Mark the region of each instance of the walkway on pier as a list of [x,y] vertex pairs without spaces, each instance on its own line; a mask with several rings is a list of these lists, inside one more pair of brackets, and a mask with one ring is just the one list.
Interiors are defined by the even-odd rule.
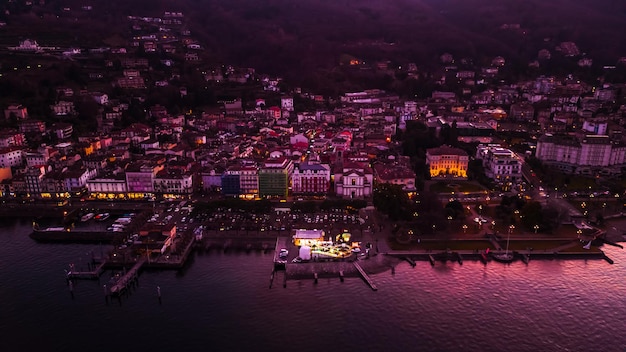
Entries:
[[354,266],[360,274],[362,277],[371,288],[373,291],[377,291],[377,287],[376,286],[371,279],[358,263],[357,261],[353,262]]
[[138,276],[138,272],[141,268],[147,261],[147,257],[143,257],[137,261],[135,265],[113,285],[110,289],[110,294],[118,294],[124,289],[125,289],[130,282]]
[[276,240],[275,250],[274,255],[274,263],[277,264],[284,264],[286,261],[286,259],[280,257],[280,250],[284,248],[287,248],[287,238],[285,237],[278,237]]
[[106,260],[100,263],[93,271],[71,271],[67,273],[67,278],[72,279],[96,279],[100,277],[104,270],[104,266],[107,264]]
[[495,249],[498,250],[502,250],[502,248],[499,243],[494,234],[490,234],[489,237],[489,241],[493,244]]

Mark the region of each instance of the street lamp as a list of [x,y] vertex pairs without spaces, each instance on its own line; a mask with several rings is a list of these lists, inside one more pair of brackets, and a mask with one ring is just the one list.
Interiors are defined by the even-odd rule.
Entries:
[[436,230],[436,226],[434,223],[432,226],[433,231],[433,235],[434,234]]
[[463,233],[465,234],[468,227],[465,223],[462,227],[463,229]]
[[492,228],[492,230],[496,230],[495,229],[496,222],[494,221],[491,222]]
[[509,228],[509,236],[515,228],[515,227],[514,225],[510,225]]
[[533,229],[534,228],[535,235],[536,234],[539,228],[539,225],[535,224],[537,225],[534,225]]

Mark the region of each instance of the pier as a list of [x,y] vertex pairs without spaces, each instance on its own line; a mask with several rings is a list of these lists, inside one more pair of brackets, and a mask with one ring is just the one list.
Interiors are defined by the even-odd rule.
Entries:
[[498,242],[495,234],[490,234],[489,236],[489,240],[492,244],[496,250],[502,250],[501,246],[500,246],[499,242]]
[[104,271],[104,267],[107,263],[106,260],[100,263],[93,271],[69,271],[67,274],[67,278],[70,279],[98,279]]
[[358,263],[357,261],[353,262],[354,266],[357,270],[366,283],[368,284],[373,291],[377,291],[378,290],[376,286],[371,279]]
[[416,265],[415,261],[409,257],[404,257],[403,259],[409,263],[412,267],[415,267]]
[[147,258],[143,257],[137,261],[135,265],[127,272],[111,287],[109,291],[111,295],[118,295],[122,293],[127,287],[129,283],[130,283],[138,277],[138,273],[141,268],[146,262]]
[[287,242],[287,238],[285,237],[278,237],[276,240],[275,251],[273,260],[274,264],[274,270],[285,270],[286,261],[287,260],[280,257],[280,249],[285,248],[286,248]]

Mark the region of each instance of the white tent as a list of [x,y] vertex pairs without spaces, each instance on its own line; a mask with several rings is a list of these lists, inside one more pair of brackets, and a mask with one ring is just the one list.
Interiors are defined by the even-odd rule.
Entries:
[[301,246],[299,250],[299,256],[303,261],[307,261],[311,259],[311,247],[307,246]]

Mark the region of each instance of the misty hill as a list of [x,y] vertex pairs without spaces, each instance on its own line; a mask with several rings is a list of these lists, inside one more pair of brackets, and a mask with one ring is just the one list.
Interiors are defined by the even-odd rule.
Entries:
[[[211,56],[217,61],[258,68],[259,71],[282,75],[295,84],[322,85],[340,63],[343,54],[366,62],[385,61],[399,65],[414,61],[422,69],[435,64],[442,53],[448,52],[457,57],[467,57],[479,64],[489,62],[494,56],[501,55],[510,63],[522,66],[536,57],[539,50],[545,48],[551,50],[562,41],[573,41],[585,53],[601,64],[614,64],[620,56],[626,56],[626,2],[618,0],[365,0],[358,1],[338,0],[112,0],[107,1],[48,0],[42,8],[57,12],[59,18],[31,14],[22,16],[23,32],[63,38],[70,41],[95,43],[118,34],[124,36],[130,30],[124,20],[126,15],[159,16],[165,11],[182,11],[194,36],[200,39]],[[62,11],[64,7],[78,8],[90,3],[94,9],[87,20],[73,18]]]

